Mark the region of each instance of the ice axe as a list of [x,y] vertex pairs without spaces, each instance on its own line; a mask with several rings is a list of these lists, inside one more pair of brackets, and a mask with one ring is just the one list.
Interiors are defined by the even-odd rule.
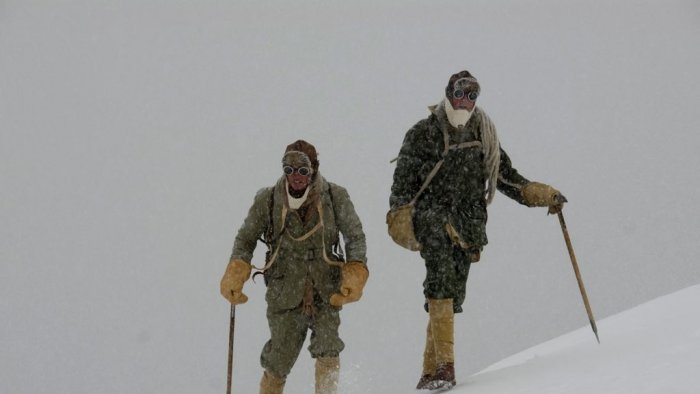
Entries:
[[226,394],[231,394],[232,378],[233,352],[234,339],[235,323],[235,304],[231,304],[230,320],[229,333],[228,361],[227,378],[227,389]]
[[[560,205],[558,208],[553,210],[550,207],[550,213],[557,213],[567,247],[578,284],[586,310],[590,324],[598,342],[600,343],[595,320],[590,305],[580,272],[571,241]],[[565,196],[560,195],[561,200],[560,203],[566,202]]]

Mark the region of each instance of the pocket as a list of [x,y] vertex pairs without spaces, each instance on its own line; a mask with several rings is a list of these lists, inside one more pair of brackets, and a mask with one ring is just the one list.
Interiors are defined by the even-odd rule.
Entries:
[[273,301],[279,298],[280,295],[284,289],[284,275],[280,275],[278,276],[265,276],[265,281],[267,288],[265,297],[267,302]]
[[466,250],[468,250],[474,247],[480,247],[487,244],[486,229],[486,222],[482,219],[473,219],[464,216],[458,217],[453,216],[448,224],[446,224],[446,231],[453,242],[457,245]]

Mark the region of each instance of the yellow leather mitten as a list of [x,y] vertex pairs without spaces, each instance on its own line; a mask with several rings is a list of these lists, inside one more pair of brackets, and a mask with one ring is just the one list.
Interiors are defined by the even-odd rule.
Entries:
[[223,276],[220,283],[220,290],[222,295],[232,304],[236,305],[245,303],[249,299],[246,295],[242,293],[242,289],[245,282],[250,278],[251,272],[251,265],[243,260],[237,259],[231,259]]
[[360,299],[369,274],[366,264],[358,261],[345,263],[342,267],[342,279],[339,293],[333,294],[330,299],[330,304],[339,307],[347,303],[355,302]]
[[537,182],[531,182],[525,185],[521,191],[525,204],[531,207],[549,207],[561,210],[563,203],[567,202],[567,199],[556,189],[551,186]]

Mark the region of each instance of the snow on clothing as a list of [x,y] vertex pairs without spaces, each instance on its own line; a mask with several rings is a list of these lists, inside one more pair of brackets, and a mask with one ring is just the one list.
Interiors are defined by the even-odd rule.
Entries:
[[[444,131],[448,133],[451,149],[447,150],[441,167],[416,203],[413,223],[416,237],[422,246],[421,255],[425,262],[427,271],[424,287],[425,297],[429,299],[454,298],[454,311],[461,313],[466,291],[466,284],[470,264],[479,260],[479,253],[488,242],[486,234],[487,210],[487,181],[489,174],[486,168],[482,142],[482,131],[485,113],[478,106],[465,126],[459,129],[454,128],[447,119],[443,104],[431,108],[431,116],[420,121],[406,133],[398,158],[397,166],[394,172],[390,200],[391,209],[395,209],[413,199],[427,176],[445,152]],[[520,189],[530,182],[518,173],[504,150],[500,148],[500,155],[496,187],[499,191],[518,202],[525,205]],[[453,232],[451,237],[448,228]]]
[[[318,172],[311,187],[315,189],[310,193],[309,200],[301,211],[288,208],[285,177],[280,178],[275,186],[261,189],[257,194],[245,220],[236,237],[231,257],[250,262],[258,240],[263,234],[272,235],[271,252],[276,255],[269,268],[265,271],[267,314],[271,337],[264,347],[261,357],[262,367],[280,377],[287,376],[298,357],[308,329],[312,329],[310,351],[313,357],[336,357],[345,347],[338,334],[340,308],[329,305],[330,296],[338,291],[341,278],[340,265],[330,265],[327,259],[333,260],[332,246],[342,232],[345,245],[346,260],[366,263],[366,243],[361,223],[345,188],[328,182]],[[319,210],[322,214],[322,227],[312,232],[319,224]],[[281,218],[284,210],[286,219]]]

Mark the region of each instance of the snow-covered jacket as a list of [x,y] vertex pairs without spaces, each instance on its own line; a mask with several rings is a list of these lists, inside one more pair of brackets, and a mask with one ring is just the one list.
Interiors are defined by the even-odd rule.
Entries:
[[307,285],[311,284],[325,304],[332,294],[338,292],[340,277],[340,263],[332,247],[337,243],[341,233],[345,246],[345,260],[366,262],[366,242],[361,223],[350,198],[345,188],[325,180],[321,175],[317,174],[316,185],[319,196],[306,209],[312,210],[304,221],[297,211],[288,208],[286,184],[283,176],[275,186],[261,189],[257,192],[252,206],[235,239],[231,257],[251,262],[258,239],[263,236],[269,244],[268,267],[265,271],[265,280],[267,284],[266,300],[272,309],[290,309],[299,305]]
[[[473,114],[467,124],[460,130],[455,129],[448,121],[443,107],[431,108],[432,112],[426,119],[421,120],[407,132],[400,150],[391,188],[390,207],[394,209],[411,201],[417,193],[427,176],[443,156],[445,146],[443,129],[448,131],[450,145],[463,144],[461,148],[451,149],[446,153],[442,166],[417,201],[413,220],[417,240],[422,243],[428,242],[431,236],[445,233],[447,222],[451,225],[466,244],[479,248],[488,243],[485,228],[487,219],[486,180],[484,157],[481,147],[480,116]],[[499,191],[518,202],[524,204],[521,190],[529,181],[517,172],[505,151],[501,147],[497,186]],[[480,107],[475,107],[475,111],[483,111]]]

